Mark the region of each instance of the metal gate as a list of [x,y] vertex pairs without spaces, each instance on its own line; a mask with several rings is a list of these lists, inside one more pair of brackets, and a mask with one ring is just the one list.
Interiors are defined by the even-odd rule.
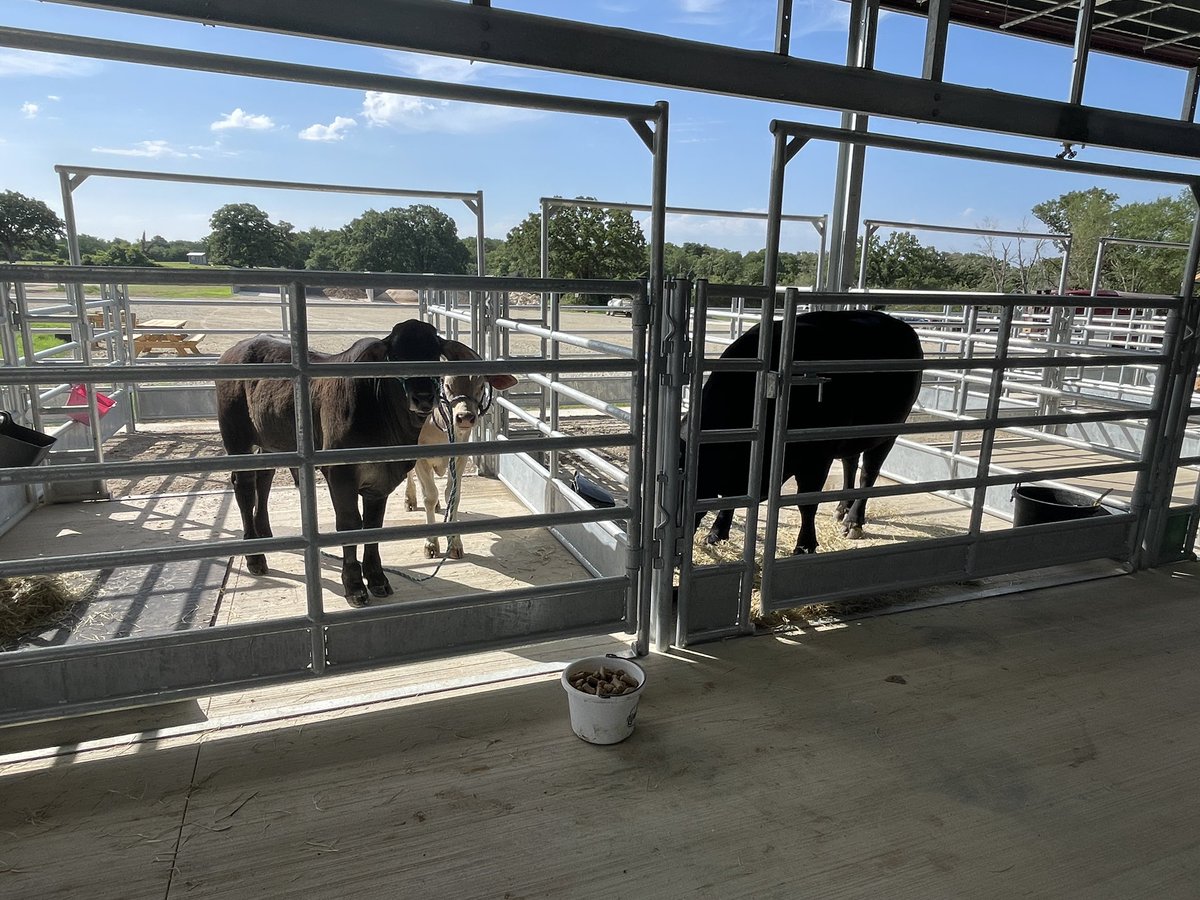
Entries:
[[[687,352],[659,354],[683,406],[694,410],[706,375],[719,370],[755,372],[754,412],[752,428],[701,433],[698,416],[689,416],[678,495],[665,488],[660,512],[679,511],[668,532],[679,562],[678,589],[665,576],[657,582],[656,640],[680,645],[754,630],[751,601],[762,615],[804,605],[949,584],[940,601],[1094,577],[1190,557],[1196,531],[1196,496],[1172,496],[1177,465],[1195,463],[1194,437],[1185,440],[1196,368],[1196,329],[1200,312],[1192,296],[1200,244],[1200,225],[1193,232],[1179,297],[1126,300],[1139,313],[1099,321],[1114,301],[1093,297],[908,293],[811,293],[697,284],[693,307],[690,284],[679,283],[667,295],[667,321],[692,320]],[[787,407],[794,390],[854,372],[914,371],[923,371],[923,392],[908,423],[886,431],[900,435],[882,485],[783,494],[780,467],[785,445],[831,438],[885,433],[880,427],[809,428],[788,426]],[[799,504],[873,499],[938,497],[963,510],[954,534],[792,557],[778,547],[782,511]],[[925,361],[828,359],[781,366],[764,356],[777,321],[791,322],[802,306],[825,309],[870,306],[911,318],[926,349]],[[766,279],[773,285],[785,167],[812,138],[1011,164],[1184,184],[1200,194],[1195,176],[1102,165],[1081,165],[1017,154],[776,121]],[[1087,489],[1088,479],[1123,476],[1131,482],[1124,502],[1108,502],[1089,518],[1012,528],[1014,494],[1020,485],[1035,481],[1083,488],[1085,503],[1100,502],[1109,492]],[[724,360],[712,356],[711,302],[754,296],[760,302],[762,338],[756,360]],[[747,442],[751,448],[745,494],[696,502],[699,447],[712,442]],[[742,546],[719,560],[697,561],[691,530],[697,514],[744,509]],[[1098,458],[1057,464],[1047,455],[1029,465],[1012,465],[1009,438],[1045,441],[1048,448],[1101,449],[1095,433],[1106,428],[1122,433]],[[1097,374],[1114,369],[1137,372],[1141,392],[1096,388]],[[782,329],[783,359],[790,359],[792,328]],[[765,447],[770,447],[775,471],[762,472]],[[775,421],[766,420],[767,399],[775,400]],[[761,498],[758,485],[765,474],[769,483]],[[758,501],[767,503],[760,528]]]
[[[636,282],[336,274],[315,282],[308,272],[273,272],[261,279],[286,290],[293,363],[265,365],[214,365],[212,359],[149,362],[132,358],[97,369],[88,364],[94,334],[83,324],[74,362],[59,363],[26,352],[0,371],[0,387],[23,394],[51,420],[62,412],[46,407],[48,383],[112,384],[155,383],[210,387],[214,379],[270,377],[295,380],[298,445],[295,452],[118,463],[84,455],[43,467],[0,469],[0,485],[18,486],[161,473],[226,473],[232,468],[296,467],[299,472],[300,527],[296,534],[250,540],[178,541],[169,546],[120,548],[63,556],[52,545],[37,555],[0,560],[0,577],[170,564],[198,560],[224,561],[245,553],[302,554],[306,601],[302,614],[267,615],[263,620],[129,636],[88,645],[33,647],[0,654],[0,722],[30,720],[55,714],[103,710],[201,695],[239,686],[297,680],[408,660],[585,633],[630,632],[637,647],[645,647],[642,521],[646,351],[649,302],[644,284]],[[305,289],[317,283],[360,288],[405,288],[433,292],[463,291],[476,298],[475,315],[485,335],[507,326],[500,300],[516,290],[594,297],[628,296],[633,310],[629,343],[609,352],[544,359],[442,363],[322,363],[316,373],[305,352],[311,343]],[[512,373],[546,380],[552,392],[565,391],[566,376],[581,372],[626,378],[632,386],[624,430],[601,434],[512,434],[493,426],[480,441],[457,448],[441,445],[319,450],[314,447],[309,388],[314,377],[398,377],[449,373]],[[422,536],[514,531],[549,528],[586,564],[591,577],[575,582],[424,598],[354,610],[321,584],[321,551],[351,542],[410,540]],[[317,469],[339,463],[471,454],[494,456],[511,484],[526,484],[528,514],[431,525],[394,525],[366,531],[338,532],[321,525],[318,514]],[[21,267],[5,273],[5,296],[18,298],[17,308],[36,320],[24,290],[31,281],[72,285],[65,302],[81,303],[73,318],[86,324],[86,311],[109,301],[85,293],[84,286],[111,279],[120,283],[231,284],[245,278],[239,270],[180,271]],[[625,446],[630,460],[622,498],[611,507],[594,508],[535,463],[534,454],[583,452],[607,446]],[[518,404],[496,403],[506,416],[524,412]],[[554,341],[572,341],[569,334],[554,334]]]

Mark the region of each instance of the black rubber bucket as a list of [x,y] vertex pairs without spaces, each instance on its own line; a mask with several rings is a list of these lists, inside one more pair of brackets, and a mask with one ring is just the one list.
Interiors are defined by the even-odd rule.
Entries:
[[1035,485],[1019,485],[1013,490],[1014,512],[1014,527],[1084,519],[1099,515],[1110,515],[1109,511],[1087,495],[1064,489]]
[[37,465],[45,458],[56,439],[40,432],[17,424],[8,412],[0,410],[0,467],[33,466]]

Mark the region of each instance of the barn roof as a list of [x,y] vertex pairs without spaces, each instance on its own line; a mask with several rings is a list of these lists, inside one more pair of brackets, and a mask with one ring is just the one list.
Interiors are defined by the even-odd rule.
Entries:
[[[1092,27],[1091,50],[1178,67],[1192,67],[1200,63],[1200,5],[1193,0],[1096,0]],[[950,22],[1073,46],[1080,0],[951,0]],[[881,8],[925,16],[928,9],[928,0],[880,0]]]

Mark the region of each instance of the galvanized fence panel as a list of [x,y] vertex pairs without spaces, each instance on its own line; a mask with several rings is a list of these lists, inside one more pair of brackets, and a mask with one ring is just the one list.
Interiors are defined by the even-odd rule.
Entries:
[[[90,365],[89,353],[59,366],[32,359],[0,369],[0,391],[30,393],[48,382],[139,386],[145,380],[206,396],[217,379],[270,377],[296,380],[298,444],[294,452],[165,460],[103,461],[91,455],[53,459],[44,468],[0,468],[0,488],[24,489],[39,484],[175,473],[224,473],[233,468],[294,467],[299,470],[300,532],[294,536],[176,542],[167,547],[129,546],[71,555],[42,555],[0,560],[0,578],[213,560],[254,552],[302,554],[307,598],[302,615],[268,613],[263,620],[57,648],[31,647],[0,654],[0,722],[28,720],[69,711],[94,711],[213,692],[231,687],[314,677],[331,672],[576,634],[626,631],[644,647],[647,625],[639,616],[643,515],[641,462],[645,456],[646,288],[639,282],[273,272],[263,280],[279,288],[289,327],[293,362],[276,365],[226,365],[212,359],[151,362],[105,351],[103,368]],[[605,352],[540,359],[444,363],[321,363],[320,376],[376,377],[509,372],[526,379],[545,378],[557,395],[613,413],[624,428],[611,434],[573,434],[541,430],[525,435],[491,430],[479,441],[461,447],[416,445],[334,450],[318,450],[309,428],[308,385],[315,376],[306,351],[311,342],[305,286],[316,283],[375,289],[395,287],[469,297],[467,340],[487,343],[488,335],[508,326],[484,299],[518,291],[629,296],[637,314],[620,346],[559,332],[550,340],[588,344]],[[405,540],[434,535],[514,531],[527,528],[550,528],[587,567],[591,578],[523,589],[348,609],[322,586],[321,552],[351,542]],[[338,532],[321,526],[316,470],[341,463],[467,455],[479,451],[531,477],[529,514],[492,519]],[[234,270],[183,271],[16,267],[5,271],[5,292],[21,292],[26,283],[50,281],[74,286],[68,296],[81,297],[84,285],[100,285],[104,300],[126,296],[124,284],[233,284],[245,276]],[[528,461],[541,452],[588,454],[613,445],[628,448],[623,500],[607,508],[594,508]],[[622,377],[635,389],[622,406],[585,396],[562,383],[574,372]],[[101,321],[105,332],[120,330],[116,312]],[[80,326],[84,346],[97,335]],[[100,339],[119,344],[114,333]]]

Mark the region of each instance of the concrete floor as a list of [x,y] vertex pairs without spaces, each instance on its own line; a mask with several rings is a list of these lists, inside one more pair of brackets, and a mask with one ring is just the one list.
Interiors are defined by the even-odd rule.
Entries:
[[1200,798],[1195,789],[1195,747],[1200,739],[1200,672],[1193,660],[1200,633],[1200,565],[1189,564],[1117,578],[871,619],[832,629],[735,640],[645,660],[648,682],[633,737],[614,747],[589,746],[572,735],[557,673],[565,661],[604,647],[571,642],[360,675],[324,684],[276,688],[128,714],[0,730],[0,834],[0,888],[6,898],[485,897],[1195,897],[1200,878]]

